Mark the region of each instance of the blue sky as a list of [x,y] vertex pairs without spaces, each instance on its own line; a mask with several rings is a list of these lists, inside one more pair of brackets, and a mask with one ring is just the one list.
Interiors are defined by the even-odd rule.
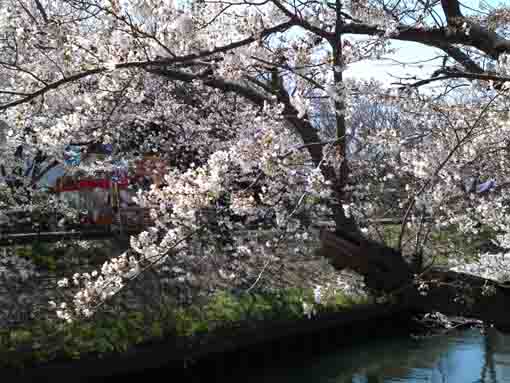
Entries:
[[[367,80],[371,79],[375,79],[384,84],[389,85],[393,82],[398,82],[391,74],[402,77],[409,76],[416,76],[419,78],[427,78],[432,72],[440,67],[442,63],[442,58],[431,60],[437,57],[445,54],[441,50],[425,46],[421,44],[409,42],[405,42],[393,40],[390,47],[397,50],[396,53],[384,56],[384,60],[366,60],[349,66],[346,72],[346,77],[354,77]],[[463,5],[476,9],[480,9],[482,1],[491,6],[506,5],[510,6],[510,0],[499,1],[493,0],[460,0]],[[462,12],[466,15],[470,14],[469,9],[464,7]],[[397,64],[394,59],[408,64],[404,66]],[[351,37],[347,34],[347,38]],[[439,13],[442,14],[439,8]]]
[[[439,50],[415,43],[397,41],[393,41],[391,45],[393,49],[397,50],[394,54],[386,55],[382,60],[366,60],[350,65],[345,73],[346,77],[354,77],[368,80],[375,79],[384,84],[389,85],[397,80],[394,76],[404,77],[409,76],[416,76],[419,78],[425,78],[443,64],[441,59],[432,60],[443,53]],[[401,65],[393,60],[397,60],[401,63],[406,63],[406,65]]]

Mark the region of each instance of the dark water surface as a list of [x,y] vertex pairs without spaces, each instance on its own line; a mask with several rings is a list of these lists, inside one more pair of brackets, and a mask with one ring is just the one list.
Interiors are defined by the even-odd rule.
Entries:
[[412,383],[418,382],[445,383],[496,383],[510,382],[510,335],[504,335],[489,327],[483,335],[480,329],[453,331],[446,334],[420,339],[416,339],[409,336],[401,336],[391,339],[374,339],[352,346],[344,346],[307,359],[296,359],[294,363],[279,365],[271,363],[243,371],[243,376],[231,377],[223,381],[282,383],[379,383],[399,382]]
[[[416,338],[410,335],[404,324],[395,319],[370,322],[364,326],[355,325],[308,335],[292,337],[284,341],[271,343],[229,353],[221,353],[205,361],[197,361],[179,372],[174,368],[158,368],[141,372],[137,374],[129,373],[129,378],[141,381],[162,381],[160,377],[165,377],[164,381],[192,383],[389,383],[510,383],[510,337],[492,328],[455,330],[433,336]],[[109,383],[127,380],[109,379]]]

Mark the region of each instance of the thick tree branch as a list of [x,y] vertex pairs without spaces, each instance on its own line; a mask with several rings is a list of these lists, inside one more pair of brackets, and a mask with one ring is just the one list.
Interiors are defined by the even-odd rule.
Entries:
[[[469,21],[466,27],[459,27],[419,28],[402,25],[397,28],[398,33],[391,37],[393,39],[420,43],[442,49],[447,44],[458,44],[475,47],[493,58],[497,58],[501,52],[510,52],[510,41],[504,39],[495,33],[485,30],[481,27]],[[377,25],[363,24],[345,24],[342,29],[343,33],[374,35],[384,35],[385,31]]]
[[[496,60],[502,52],[510,52],[510,42],[497,34],[463,17],[458,9],[458,1],[442,0],[447,6],[446,11],[450,16],[447,27],[419,28],[401,24],[397,29],[398,33],[391,37],[392,39],[415,42],[439,48],[448,52],[456,60],[463,65],[470,71],[475,72],[475,63],[470,60],[459,50],[451,45],[458,44],[475,47]],[[275,5],[290,18],[291,22],[330,41],[335,41],[335,32],[329,32],[314,26],[286,9],[278,0],[274,0]],[[352,22],[354,23],[343,24],[340,30],[341,34],[352,34],[376,36],[383,36],[386,32],[381,26]]]
[[452,46],[448,44],[440,44],[438,47],[441,49],[449,56],[464,67],[468,71],[474,73],[483,73],[484,71],[482,67],[481,67],[459,48]]
[[448,27],[448,33],[453,34],[464,33],[470,42],[465,45],[470,45],[484,52],[496,60],[501,53],[510,51],[510,42],[496,33],[491,31],[468,19],[463,16],[460,9],[460,4],[458,0],[441,0],[441,5],[447,21]]
[[[201,80],[204,85],[213,88],[221,90],[225,92],[233,92],[245,98],[258,106],[262,106],[266,103],[271,103],[275,101],[270,95],[261,92],[241,81],[227,80],[219,77],[206,75],[197,74],[169,69],[159,68],[149,69],[149,72],[155,74],[174,80],[184,81],[190,83],[195,80]],[[316,130],[308,120],[306,115],[302,118],[298,118],[299,114],[290,101],[290,95],[282,88],[277,95],[277,101],[284,105],[283,115],[288,122],[294,127],[306,145],[315,166],[319,166],[322,159],[322,144]],[[326,177],[331,180],[331,173]]]
[[458,17],[463,17],[463,16],[460,10],[460,5],[458,1],[459,0],[441,0],[441,5],[444,13],[446,17],[448,23],[449,23],[454,19]]
[[46,12],[40,1],[41,0],[34,0],[35,3],[38,10],[41,14],[45,23],[48,23],[48,17]]
[[393,295],[403,304],[413,310],[421,312],[431,312],[438,311],[448,315],[461,316],[480,319],[494,324],[498,328],[505,330],[510,329],[510,319],[504,310],[510,302],[510,289],[504,284],[476,276],[439,268],[430,268],[424,271],[411,269],[400,253],[395,250],[361,237],[353,238],[350,233],[343,233],[339,236],[328,232],[323,232],[321,236],[323,246],[318,250],[318,254],[329,259],[333,266],[338,270],[347,269],[353,270],[364,276],[367,286],[379,292]]

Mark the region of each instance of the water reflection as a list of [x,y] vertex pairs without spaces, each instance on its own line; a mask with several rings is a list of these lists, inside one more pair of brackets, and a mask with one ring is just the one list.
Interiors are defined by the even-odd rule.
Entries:
[[445,335],[422,339],[404,338],[375,340],[351,347],[344,348],[303,361],[298,365],[276,368],[267,368],[244,380],[249,382],[286,383],[405,383],[425,382],[436,383],[510,383],[510,336],[502,334],[489,327],[484,334],[476,329],[454,332]]

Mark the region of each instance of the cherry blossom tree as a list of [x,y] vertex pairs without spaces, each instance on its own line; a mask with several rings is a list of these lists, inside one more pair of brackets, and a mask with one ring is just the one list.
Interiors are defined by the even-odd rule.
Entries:
[[[10,127],[3,145],[7,154],[22,143],[35,152],[57,159],[70,142],[113,144],[117,149],[110,159],[79,169],[85,172],[110,169],[115,160],[135,161],[142,153],[157,153],[172,166],[162,185],[138,193],[137,204],[150,207],[154,225],[131,240],[131,251],[106,263],[100,272],[76,275],[59,283],[76,287],[73,305],[58,308],[60,317],[90,316],[107,299],[146,269],[170,262],[193,272],[198,259],[191,244],[199,238],[209,260],[222,256],[221,275],[234,283],[249,258],[259,256],[269,259],[291,239],[307,245],[310,222],[325,216],[333,217],[336,234],[352,245],[343,256],[329,253],[338,267],[349,266],[368,276],[376,288],[389,290],[411,284],[414,274],[424,270],[423,258],[413,268],[400,257],[408,239],[413,237],[415,253],[422,254],[430,238],[430,228],[455,225],[463,232],[476,233],[478,222],[495,228],[502,246],[509,242],[504,194],[493,193],[480,199],[460,186],[467,174],[495,178],[500,186],[508,183],[507,160],[507,59],[510,43],[505,37],[508,12],[505,8],[487,10],[466,16],[458,0],[436,2],[364,1],[235,1],[89,0],[9,0],[0,5],[0,77],[0,116]],[[344,80],[345,67],[364,59],[377,59],[390,50],[392,40],[408,41],[437,49],[444,57],[444,65],[429,78],[402,82],[391,91],[376,83]],[[376,247],[362,235],[378,229],[377,219],[384,204],[376,188],[395,177],[402,181],[399,196],[401,228],[396,252],[382,260],[374,253],[365,261],[352,261],[353,243]],[[350,137],[353,105],[361,95],[368,102],[385,100],[386,107],[401,115],[400,129],[391,124]],[[321,99],[333,115],[334,137],[321,133],[313,117],[316,99]],[[234,230],[247,226],[271,229],[268,243],[246,243]],[[473,97],[459,105],[452,101],[451,93],[470,93]],[[349,156],[348,145],[353,139],[359,139],[357,156]],[[433,92],[420,90],[433,83],[437,89]],[[14,159],[5,158],[5,167],[13,166]]]

